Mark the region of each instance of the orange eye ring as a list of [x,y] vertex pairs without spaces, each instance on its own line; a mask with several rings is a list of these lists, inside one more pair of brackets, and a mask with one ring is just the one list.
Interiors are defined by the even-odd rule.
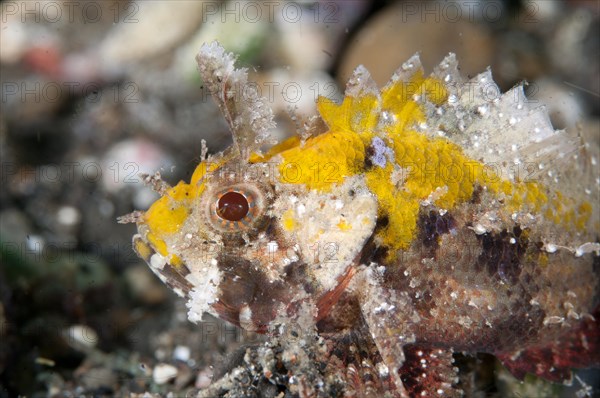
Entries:
[[215,228],[224,232],[240,232],[250,230],[264,212],[264,195],[255,187],[248,184],[238,184],[219,191],[214,191],[210,196],[208,210],[208,215],[211,222]]

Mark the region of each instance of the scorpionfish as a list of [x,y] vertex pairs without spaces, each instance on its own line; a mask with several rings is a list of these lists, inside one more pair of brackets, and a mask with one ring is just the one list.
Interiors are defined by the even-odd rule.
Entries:
[[[203,46],[197,58],[201,77],[220,108],[233,134],[233,145],[221,153],[207,156],[206,147],[191,179],[171,187],[156,174],[145,178],[162,196],[146,211],[133,213],[122,221],[137,222],[138,232],[133,238],[134,250],[165,283],[187,301],[189,321],[198,322],[205,311],[250,331],[275,335],[285,322],[298,322],[327,339],[357,330],[376,352],[368,359],[377,363],[380,393],[392,396],[460,396],[452,353],[492,353],[519,379],[529,373],[554,381],[569,381],[572,369],[598,365],[600,357],[599,323],[599,185],[596,148],[584,143],[581,137],[553,129],[546,110],[526,97],[520,84],[502,95],[488,70],[468,80],[460,75],[455,54],[449,54],[427,77],[416,55],[398,68],[385,88],[378,88],[364,67],[358,67],[349,81],[342,103],[319,97],[317,105],[320,116],[311,119],[304,130],[275,145],[268,137],[275,125],[272,111],[248,82],[247,70],[234,67],[235,57],[215,42]],[[350,354],[339,366],[349,366]]]

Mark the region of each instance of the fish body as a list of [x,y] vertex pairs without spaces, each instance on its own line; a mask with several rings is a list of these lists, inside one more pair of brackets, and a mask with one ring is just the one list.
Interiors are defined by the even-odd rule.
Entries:
[[[197,323],[205,311],[251,331],[276,333],[278,325],[294,319],[328,336],[361,329],[376,348],[376,359],[385,365],[390,383],[400,396],[432,390],[455,395],[452,351],[494,353],[519,378],[529,372],[557,381],[570,378],[570,368],[598,362],[599,237],[597,148],[585,147],[578,138],[552,128],[545,110],[525,98],[521,85],[501,95],[488,70],[470,80],[461,78],[454,55],[450,55],[426,77],[417,56],[403,64],[384,88],[378,89],[365,69],[359,66],[349,82],[341,105],[321,97],[317,106],[325,128],[315,122],[312,129],[268,148],[267,132],[273,127],[272,114],[261,97],[240,95],[247,80],[246,71],[234,68],[234,58],[215,43],[203,47],[198,57],[200,73],[231,127],[235,143],[225,152],[204,158],[189,181],[168,188],[157,176],[147,178],[163,195],[146,211],[127,218],[138,223],[133,247],[163,281],[187,301],[189,319]],[[434,376],[412,372],[413,362],[428,361]],[[567,343],[572,354],[560,357]]]

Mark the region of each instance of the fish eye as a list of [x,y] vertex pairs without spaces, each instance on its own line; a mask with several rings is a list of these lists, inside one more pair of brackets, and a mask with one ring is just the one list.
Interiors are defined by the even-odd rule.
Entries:
[[205,209],[210,226],[222,232],[232,233],[245,232],[255,229],[257,225],[264,221],[266,214],[267,199],[264,190],[269,189],[260,185],[248,183],[239,183],[224,187],[216,187],[208,190],[205,194],[206,200],[202,202]]
[[224,220],[234,222],[239,221],[246,217],[250,209],[250,204],[248,199],[242,192],[230,191],[223,194],[217,201],[216,210],[217,215]]

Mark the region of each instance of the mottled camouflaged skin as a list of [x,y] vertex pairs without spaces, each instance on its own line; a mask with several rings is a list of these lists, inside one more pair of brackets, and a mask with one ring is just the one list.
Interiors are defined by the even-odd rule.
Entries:
[[[393,290],[407,292],[421,320],[414,325],[417,342],[426,342],[438,347],[451,347],[457,350],[496,352],[506,352],[534,343],[551,342],[569,329],[559,323],[548,322],[548,314],[561,314],[567,323],[577,323],[578,314],[592,313],[595,303],[593,298],[598,289],[598,278],[593,269],[591,258],[573,258],[572,254],[562,253],[548,258],[546,266],[541,267],[539,257],[546,254],[540,250],[540,243],[525,236],[518,224],[509,225],[502,232],[475,235],[469,215],[458,211],[441,216],[432,211],[422,213],[419,220],[419,238],[397,263],[386,264],[384,286]],[[448,224],[454,225],[452,234],[448,229]],[[568,296],[556,292],[571,292]],[[517,243],[510,243],[511,237]]]
[[[241,100],[232,95],[236,83],[246,83],[244,71],[233,69],[233,57],[214,44],[203,48],[198,60],[203,79],[215,97],[234,133],[234,147],[200,164],[190,182],[169,188],[157,176],[147,178],[164,196],[145,213],[135,213],[124,220],[139,224],[133,247],[159,277],[188,301],[190,321],[198,321],[205,310],[244,328],[275,335],[288,324],[300,324],[308,339],[326,339],[318,348],[308,344],[301,350],[311,361],[288,369],[289,383],[294,375],[304,387],[289,387],[302,396],[327,395],[340,379],[349,389],[341,394],[411,396],[423,394],[458,395],[452,351],[494,353],[518,378],[529,372],[556,381],[568,379],[570,367],[584,367],[599,363],[598,317],[592,315],[598,304],[598,217],[594,202],[599,187],[588,184],[598,173],[585,169],[594,155],[585,148],[579,152],[573,140],[552,130],[545,113],[510,102],[510,98],[524,99],[521,86],[494,101],[479,98],[484,83],[492,81],[489,71],[473,79],[473,93],[466,92],[452,54],[426,79],[416,57],[401,67],[385,89],[375,88],[366,70],[359,68],[348,86],[343,105],[321,100],[318,108],[330,131],[313,132],[305,141],[295,137],[261,155],[259,151],[272,120],[262,100]],[[229,189],[247,196],[253,212],[237,224],[218,217],[218,199]],[[511,156],[517,164],[536,165],[535,181],[526,181],[510,173],[486,173],[486,167]],[[578,153],[565,167],[559,184],[554,171],[544,174],[552,160]],[[429,164],[454,165],[464,174],[458,183]],[[290,164],[305,173],[289,177]],[[324,388],[306,387],[318,379]],[[280,335],[281,345],[293,351]]]

